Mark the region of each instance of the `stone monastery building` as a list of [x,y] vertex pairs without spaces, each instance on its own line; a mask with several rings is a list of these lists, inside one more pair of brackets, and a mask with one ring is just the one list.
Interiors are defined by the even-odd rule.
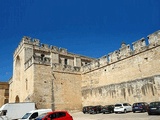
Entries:
[[19,45],[15,51],[13,57],[13,74],[12,78],[9,82],[9,102],[24,102],[28,101],[36,103],[37,108],[51,108],[54,110],[58,110],[62,109],[69,110],[81,110],[82,106],[89,105],[99,105],[114,104],[120,102],[127,102],[131,104],[135,102],[143,101],[147,102],[156,101],[160,100],[160,30],[148,35],[147,41],[143,38],[135,42],[131,46],[124,43],[121,46],[121,48],[98,59],[96,59],[68,52],[67,49],[61,48],[54,46],[50,46],[45,44],[41,44],[38,39],[32,39],[29,37],[23,37]]

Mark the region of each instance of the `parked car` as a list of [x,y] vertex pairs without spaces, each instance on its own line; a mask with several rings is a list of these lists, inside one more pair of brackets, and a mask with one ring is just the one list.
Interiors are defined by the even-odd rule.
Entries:
[[44,113],[51,112],[52,112],[52,109],[36,109],[38,110],[33,110],[28,112],[20,119],[18,120],[28,120],[33,119]]
[[102,106],[100,105],[96,105],[98,106],[92,106],[89,111],[90,114],[94,114],[101,113]]
[[73,117],[66,111],[55,111],[51,112],[42,114],[36,118],[34,119],[37,120],[73,120]]
[[82,111],[84,114],[89,113],[89,110],[93,107],[91,106],[84,106],[82,109]]
[[132,110],[132,106],[128,103],[118,103],[120,104],[115,104],[114,111],[116,113],[122,113],[123,112],[124,113],[133,111]]
[[113,113],[114,111],[114,105],[107,105],[103,106],[101,111],[103,114],[108,113]]
[[148,115],[156,114],[160,114],[160,101],[156,101],[158,102],[152,102],[149,104],[148,111]]
[[148,107],[148,103],[144,102],[136,102],[138,103],[133,103],[132,108],[132,110],[135,114],[136,111],[143,112],[147,112]]

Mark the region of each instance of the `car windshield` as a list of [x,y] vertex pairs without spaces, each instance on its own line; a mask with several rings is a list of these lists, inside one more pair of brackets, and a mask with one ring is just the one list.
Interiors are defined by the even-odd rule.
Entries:
[[123,105],[121,104],[116,104],[115,107],[119,107]]
[[32,113],[27,113],[21,118],[23,119],[27,119],[31,114]]

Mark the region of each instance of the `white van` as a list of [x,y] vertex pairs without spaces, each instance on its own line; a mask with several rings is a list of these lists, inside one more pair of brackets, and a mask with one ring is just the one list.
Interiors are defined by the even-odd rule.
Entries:
[[35,103],[31,102],[22,102],[18,103],[7,103],[3,105],[0,109],[0,120],[6,120],[19,119],[27,112],[33,110],[35,110]]
[[38,110],[33,110],[29,112],[28,112],[20,119],[23,120],[29,120],[34,119],[40,115],[44,113],[47,113],[53,111],[50,109],[36,109]]

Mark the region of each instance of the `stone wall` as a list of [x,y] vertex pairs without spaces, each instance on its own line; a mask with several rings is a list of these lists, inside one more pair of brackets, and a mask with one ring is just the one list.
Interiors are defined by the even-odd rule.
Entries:
[[105,55],[98,59],[91,58],[84,56],[68,52],[67,49],[40,43],[39,39],[32,39],[29,37],[23,37],[20,43],[14,53],[13,60],[13,76],[9,83],[10,84],[9,93],[10,93],[9,100],[11,102],[21,102],[28,101],[35,102],[38,108],[51,108],[54,110],[62,109],[71,110],[81,110],[82,106],[87,105],[95,105],[100,104],[102,105],[125,101],[131,103],[140,101],[144,101],[148,102],[158,100],[160,100],[160,67],[158,67],[160,64],[160,31],[158,31],[148,36],[148,43],[144,37],[133,43],[132,42],[132,46],[122,43],[120,49],[116,50],[109,54]]
[[[85,66],[81,69],[83,73],[82,76],[82,90],[83,98],[82,96],[83,101],[82,105],[99,104],[107,104],[119,102],[123,102],[123,101],[132,103],[138,101],[147,100],[147,102],[149,102],[155,100],[159,100],[160,95],[156,94],[160,91],[157,91],[159,85],[157,81],[154,87],[147,82],[145,81],[149,80],[153,81],[155,79],[154,75],[160,75],[160,67],[156,67],[160,65],[160,35],[160,31],[158,31],[148,36],[149,40],[148,38],[149,45],[146,45],[146,42],[144,38],[141,39],[133,43],[133,51],[130,46],[131,45],[122,44],[121,48],[105,56],[104,56],[98,60],[93,62],[92,63]],[[137,98],[133,93],[135,93],[138,88],[140,92]],[[128,90],[129,86],[128,88],[130,82],[132,82],[131,90]],[[144,92],[147,88],[148,93]],[[112,96],[107,96],[110,94]],[[127,91],[131,91],[132,92],[127,92]],[[139,83],[141,83],[140,87]],[[139,86],[139,88],[136,87]]]
[[99,105],[97,104],[103,105],[119,103],[124,102],[128,102],[131,104],[133,104],[135,102],[139,102],[144,101],[150,103],[148,102],[155,101],[159,101],[160,99],[160,76],[154,76],[146,78],[140,79],[139,79],[131,81],[123,82],[115,84],[111,84],[97,87],[92,87],[87,89],[83,89],[82,92],[82,96],[83,105]]
[[52,81],[53,79],[51,66],[47,65],[39,64],[34,64],[34,85],[33,83],[34,87],[34,91],[31,97],[31,100],[35,102],[37,106],[37,108],[52,108],[52,97],[53,81]]
[[54,101],[53,101],[55,109],[70,110],[81,110],[82,104],[81,97],[82,99],[81,90],[81,74],[78,73],[57,71],[53,70],[53,74],[54,78],[53,80],[54,86],[53,85],[54,95]]
[[0,82],[0,107],[4,104],[9,102],[9,84],[6,82]]

